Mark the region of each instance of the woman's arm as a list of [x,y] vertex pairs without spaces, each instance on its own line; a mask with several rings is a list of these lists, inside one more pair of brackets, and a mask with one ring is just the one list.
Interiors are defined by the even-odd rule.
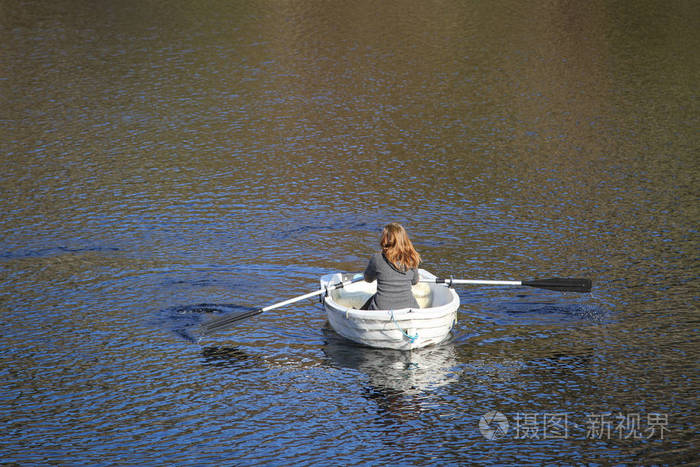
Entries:
[[367,282],[373,282],[376,278],[377,274],[376,261],[376,255],[373,255],[370,259],[368,264],[364,272],[364,280]]

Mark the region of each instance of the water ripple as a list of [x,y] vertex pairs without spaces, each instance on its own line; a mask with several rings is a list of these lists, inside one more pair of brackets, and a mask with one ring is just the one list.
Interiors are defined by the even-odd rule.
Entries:
[[[695,6],[641,1],[635,7],[512,2],[413,4],[336,2],[317,8],[304,2],[218,2],[211,8],[149,0],[134,8],[116,1],[96,9],[75,2],[27,3],[3,10],[0,59],[4,70],[0,136],[0,440],[3,462],[21,464],[462,464],[693,464],[697,432],[697,125],[694,69],[698,32]],[[412,352],[383,351],[354,345],[333,333],[317,300],[300,302],[253,317],[200,342],[196,327],[215,316],[249,310],[316,290],[323,273],[361,271],[377,245],[382,225],[393,220],[406,225],[429,270],[441,277],[517,280],[545,277],[591,277],[592,294],[565,294],[526,288],[460,287],[461,305],[452,337],[441,345]],[[623,439],[589,439],[588,416],[607,413],[639,415],[642,429],[649,428],[649,416],[668,416],[665,435]],[[522,416],[567,415],[568,438],[522,439]],[[478,430],[481,415],[499,410],[511,423],[505,438],[490,441]]]

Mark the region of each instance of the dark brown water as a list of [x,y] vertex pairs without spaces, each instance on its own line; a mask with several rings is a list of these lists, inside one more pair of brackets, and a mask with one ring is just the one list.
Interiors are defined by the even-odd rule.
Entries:
[[[0,408],[2,460],[16,463],[341,464],[599,463],[690,464],[698,462],[698,178],[699,118],[697,97],[700,8],[696,2],[217,2],[0,2]],[[593,294],[563,294],[536,289],[462,288],[459,322],[449,343],[409,354],[354,347],[328,329],[319,303],[303,302],[263,314],[197,345],[180,332],[209,317],[208,309],[227,311],[265,305],[314,290],[322,273],[363,270],[385,222],[403,222],[423,256],[425,268],[441,276],[482,279],[584,276],[594,279]],[[508,431],[490,439],[479,430],[481,416],[497,410],[509,421]]]

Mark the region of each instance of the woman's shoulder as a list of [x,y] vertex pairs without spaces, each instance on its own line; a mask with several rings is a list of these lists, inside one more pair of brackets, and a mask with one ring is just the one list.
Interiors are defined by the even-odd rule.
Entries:
[[369,262],[372,265],[376,268],[377,267],[381,267],[381,266],[384,261],[383,257],[381,252],[376,252],[371,255]]
[[374,252],[371,257],[370,259],[376,261],[381,260],[379,261],[384,261],[383,253],[380,251],[378,252]]
[[384,261],[381,253],[373,253],[370,257],[368,263],[368,267],[375,269],[381,266],[382,262]]

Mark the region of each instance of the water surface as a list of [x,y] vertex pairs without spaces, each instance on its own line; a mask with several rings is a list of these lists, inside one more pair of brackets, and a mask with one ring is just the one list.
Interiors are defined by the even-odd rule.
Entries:
[[[68,0],[53,2],[0,1],[0,191],[1,449],[4,461],[22,463],[336,464],[600,463],[697,463],[698,310],[698,6],[692,2],[489,2],[482,5],[458,2],[210,2],[206,4],[143,2],[92,3]],[[425,268],[443,277],[516,280],[540,277],[591,277],[595,285],[592,294],[564,294],[536,289],[460,288],[459,320],[449,343],[411,353],[367,349],[348,343],[330,330],[318,302],[305,301],[252,318],[229,331],[197,343],[186,338],[196,324],[216,314],[265,305],[314,290],[321,274],[362,270],[377,245],[381,227],[390,220],[404,223],[423,257]],[[480,433],[479,419],[494,410],[509,420],[508,432],[491,440]],[[566,416],[566,433],[557,432],[550,415]],[[596,430],[595,421],[610,420],[610,432]]]

